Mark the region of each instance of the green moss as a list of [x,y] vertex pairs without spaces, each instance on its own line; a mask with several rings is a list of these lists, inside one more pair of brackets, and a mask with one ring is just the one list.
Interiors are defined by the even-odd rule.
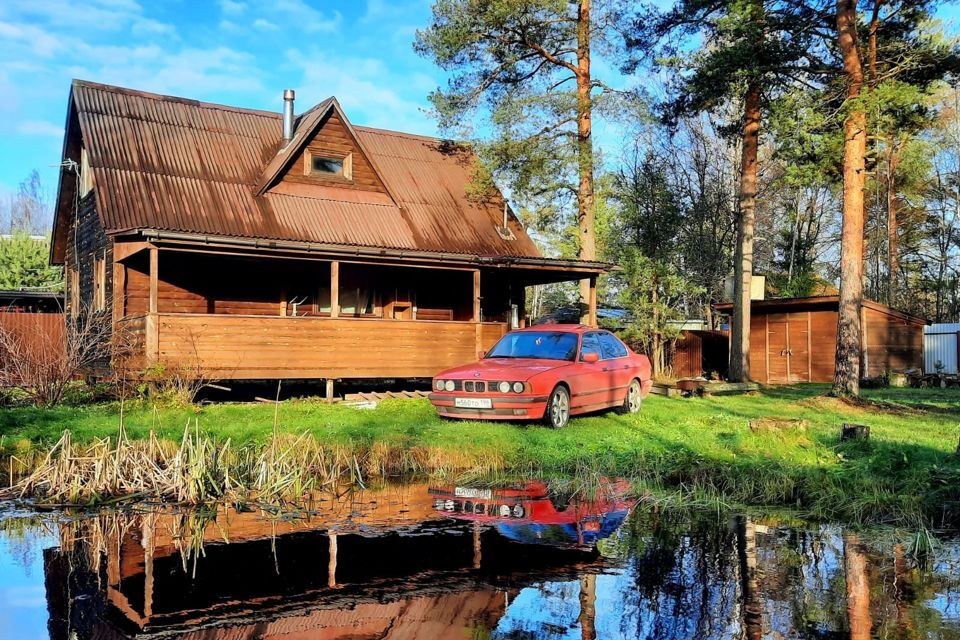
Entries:
[[[960,434],[960,394],[955,390],[882,389],[865,391],[866,402],[855,406],[826,396],[824,385],[772,388],[751,395],[685,399],[651,396],[639,414],[624,416],[609,412],[576,419],[565,429],[557,431],[540,425],[441,420],[427,401],[388,401],[369,411],[311,401],[288,401],[280,404],[279,430],[290,433],[310,432],[323,443],[424,447],[452,454],[485,452],[504,460],[511,471],[550,474],[575,474],[583,471],[631,477],[648,486],[683,490],[744,504],[795,507],[809,515],[912,526],[960,521],[960,462],[954,454]],[[154,429],[162,438],[179,439],[186,424],[197,420],[201,432],[222,441],[229,438],[236,444],[265,441],[273,432],[274,406],[256,403],[170,408],[139,407],[125,412],[124,422],[131,438],[145,437]],[[119,408],[115,403],[76,407],[0,409],[0,449],[7,455],[23,450],[25,440],[42,447],[58,440],[64,429],[70,429],[76,443],[116,435]],[[748,420],[762,417],[803,418],[808,428],[752,432]],[[842,422],[858,422],[872,427],[868,444],[839,443]]]

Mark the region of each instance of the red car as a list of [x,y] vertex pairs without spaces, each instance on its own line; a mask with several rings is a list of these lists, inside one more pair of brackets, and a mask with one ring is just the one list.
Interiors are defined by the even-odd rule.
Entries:
[[478,362],[444,371],[433,378],[433,392],[428,396],[441,416],[455,418],[494,419],[542,419],[555,428],[565,427],[571,415],[615,407],[626,413],[636,412],[652,386],[650,361],[646,356],[633,353],[626,345],[610,332],[586,326],[557,324],[536,326],[509,332]]

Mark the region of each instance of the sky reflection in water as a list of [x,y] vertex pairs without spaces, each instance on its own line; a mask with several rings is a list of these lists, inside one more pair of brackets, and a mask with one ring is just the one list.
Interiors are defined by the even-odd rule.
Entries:
[[503,488],[403,485],[321,496],[299,517],[223,508],[207,513],[171,511],[105,512],[93,517],[12,513],[0,516],[0,638],[76,640],[165,637],[211,640],[249,638],[597,639],[630,638],[960,638],[960,542],[947,540],[933,553],[917,558],[893,538],[783,520],[659,510],[627,499],[625,483],[609,483],[579,494],[531,481]]

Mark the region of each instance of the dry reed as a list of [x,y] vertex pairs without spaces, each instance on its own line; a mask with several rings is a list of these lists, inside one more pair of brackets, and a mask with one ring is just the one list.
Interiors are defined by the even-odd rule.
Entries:
[[[121,426],[117,439],[102,438],[83,445],[74,444],[70,431],[65,431],[59,441],[43,456],[18,457],[9,461],[11,486],[0,493],[0,498],[31,498],[50,505],[99,505],[142,499],[185,504],[201,504],[217,500],[257,500],[270,503],[297,500],[308,494],[346,483],[362,487],[368,478],[407,475],[444,475],[452,473],[482,474],[504,470],[504,461],[498,453],[459,451],[378,443],[324,444],[308,433],[297,436],[276,433],[264,444],[234,445],[231,440],[217,441],[201,434],[196,422],[186,425],[179,444],[158,439],[155,433],[142,440],[131,440]],[[14,483],[13,468],[29,473]]]

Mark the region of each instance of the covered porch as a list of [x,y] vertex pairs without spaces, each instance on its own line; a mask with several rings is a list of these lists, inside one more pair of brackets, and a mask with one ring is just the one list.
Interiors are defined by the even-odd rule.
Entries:
[[[271,246],[227,246],[157,238],[150,241],[116,242],[114,253],[114,321],[129,347],[123,367],[140,372],[153,364],[190,371],[211,379],[316,379],[429,378],[444,369],[473,361],[512,327],[523,326],[526,288],[536,284],[589,278],[594,286],[602,267],[571,271],[568,265],[541,259],[522,262],[455,256],[394,255],[382,249],[373,254]],[[587,315],[595,323],[596,294],[592,294]]]

